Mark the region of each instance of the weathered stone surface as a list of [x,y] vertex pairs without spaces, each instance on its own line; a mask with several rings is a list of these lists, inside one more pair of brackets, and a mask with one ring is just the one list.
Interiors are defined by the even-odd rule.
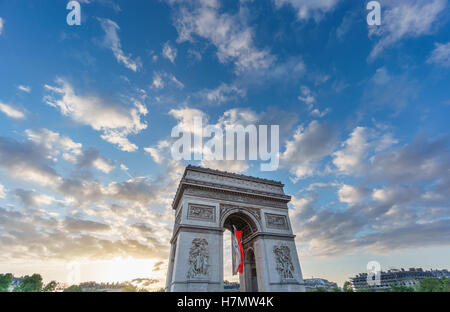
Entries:
[[290,197],[284,194],[283,185],[279,182],[261,179],[196,167],[188,166],[180,183],[173,205],[175,212],[175,219],[166,285],[166,291],[223,291],[223,231],[234,225],[244,232],[244,274],[240,275],[241,291],[304,291],[304,285],[293,234],[291,229],[287,207]]

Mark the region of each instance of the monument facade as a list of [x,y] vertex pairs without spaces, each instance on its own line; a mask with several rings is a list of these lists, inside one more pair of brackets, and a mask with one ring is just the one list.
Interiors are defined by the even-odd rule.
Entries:
[[223,291],[223,235],[225,230],[231,230],[234,225],[238,231],[243,231],[242,240],[244,251],[244,273],[240,275],[240,283],[241,291],[305,291],[302,274],[288,212],[287,205],[291,198],[284,193],[282,183],[273,181],[192,166],[188,166],[180,182],[172,205],[175,217],[165,291],[196,291],[200,292],[213,291]]

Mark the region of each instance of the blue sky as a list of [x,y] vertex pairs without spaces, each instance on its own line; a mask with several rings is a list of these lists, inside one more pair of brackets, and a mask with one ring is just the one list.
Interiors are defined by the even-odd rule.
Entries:
[[[366,1],[325,0],[203,1],[135,1],[85,0],[81,2],[81,26],[69,26],[66,22],[66,1],[0,1],[0,241],[0,270],[20,274],[42,271],[46,277],[66,281],[66,264],[68,259],[82,263],[82,279],[114,280],[147,277],[163,280],[173,219],[170,204],[185,163],[176,161],[170,157],[170,132],[176,124],[188,128],[194,116],[202,116],[211,124],[280,124],[280,169],[264,173],[255,161],[190,163],[282,181],[293,198],[290,213],[304,275],[327,278],[343,283],[349,276],[364,271],[368,260],[378,260],[383,268],[421,266],[425,268],[448,268],[450,234],[449,213],[449,162],[450,57],[449,4],[446,0],[381,1],[382,26],[367,26]],[[98,273],[107,262],[115,273],[131,262],[134,270],[114,274]]]

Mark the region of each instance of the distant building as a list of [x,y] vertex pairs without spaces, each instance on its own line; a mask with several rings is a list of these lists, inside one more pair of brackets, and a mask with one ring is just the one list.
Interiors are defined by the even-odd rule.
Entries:
[[126,285],[126,283],[99,283],[92,281],[88,282],[84,282],[79,285],[81,288],[83,292],[121,292],[122,290]]
[[338,285],[336,283],[328,281],[328,280],[320,278],[312,278],[310,279],[304,279],[304,280],[306,291],[311,290],[317,289],[318,288],[322,288],[328,290],[338,287]]
[[450,278],[450,273],[447,269],[441,270],[431,270],[425,271],[421,268],[411,268],[407,271],[403,269],[392,269],[385,272],[381,271],[381,278],[380,285],[369,286],[367,282],[367,273],[361,273],[350,279],[352,281],[353,287],[356,291],[361,290],[370,289],[374,289],[377,291],[381,291],[386,289],[390,289],[391,286],[400,286],[413,287],[419,283],[421,279],[427,278]]
[[12,281],[8,289],[9,292],[11,292],[15,289],[14,288],[21,285],[23,280],[23,277],[13,277]]
[[230,282],[225,280],[224,283],[224,291],[227,292],[239,292],[240,290],[240,284],[237,282]]

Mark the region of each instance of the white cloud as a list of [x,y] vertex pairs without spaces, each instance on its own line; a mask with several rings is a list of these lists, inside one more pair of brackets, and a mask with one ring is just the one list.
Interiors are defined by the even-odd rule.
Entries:
[[317,108],[314,107],[314,103],[316,102],[316,99],[313,93],[308,86],[301,86],[300,88],[302,95],[297,97],[299,98],[298,99],[306,104],[310,114],[312,116],[315,118],[321,118],[328,114],[331,110],[330,108],[327,108],[322,111]]
[[81,143],[77,143],[68,137],[59,135],[60,134],[47,129],[29,130],[28,128],[25,132],[29,140],[33,142],[46,148],[48,152],[51,157],[55,157],[62,153],[63,153],[63,158],[68,161],[75,162],[76,158],[81,155],[82,151],[81,152],[82,145]]
[[139,60],[140,59],[133,60],[131,55],[126,55],[122,49],[121,41],[118,34],[119,26],[113,21],[109,19],[99,18],[98,19],[100,22],[102,28],[105,33],[104,42],[105,46],[112,50],[117,62],[122,63],[129,69],[135,72],[139,70],[143,66]]
[[17,88],[22,91],[28,93],[32,92],[31,91],[31,88],[29,86],[19,85]]
[[281,154],[280,161],[280,165],[285,168],[289,168],[291,172],[295,175],[294,181],[306,176],[312,175],[318,167],[320,160],[332,152],[336,143],[336,138],[329,126],[323,123],[322,124],[317,121],[312,121],[306,128],[302,126],[298,127],[298,128],[292,139],[286,142],[286,150]]
[[311,109],[316,100],[311,91],[307,86],[301,86],[300,91],[301,89],[302,96],[299,96],[298,99],[308,105],[308,109]]
[[0,103],[0,112],[2,112],[8,116],[9,117],[15,119],[25,119],[25,114],[21,111],[15,108],[10,105],[5,104],[1,102]]
[[364,161],[366,160],[369,146],[368,142],[368,138],[369,134],[367,128],[361,127],[356,127],[353,131],[350,136],[342,145],[342,149],[334,153],[333,164],[342,172],[360,174],[364,169]]
[[217,47],[217,57],[221,63],[233,62],[237,72],[242,72],[248,70],[262,69],[267,68],[274,62],[275,58],[266,50],[260,50],[255,47],[253,40],[253,30],[246,24],[247,18],[241,9],[237,14],[220,13],[220,2],[216,0],[210,1],[172,1],[173,6],[177,9],[176,13],[175,26],[179,34],[178,41],[180,42],[189,41],[193,42],[195,36],[201,37],[210,41]]
[[0,36],[2,34],[4,26],[5,23],[3,18],[0,17]]
[[427,60],[427,63],[430,63],[439,64],[445,67],[450,67],[450,42],[449,42],[445,44],[435,43],[435,48],[432,52],[430,56]]
[[163,150],[168,148],[170,146],[170,142],[167,140],[163,140],[159,141],[156,147],[150,147],[144,148],[144,151],[150,154],[150,155],[156,163],[161,164],[162,164],[165,159],[164,160]]
[[213,89],[205,89],[200,92],[201,96],[209,103],[217,105],[223,104],[223,103],[235,100],[239,98],[243,98],[246,94],[245,90],[236,86],[237,85],[221,83],[217,88]]
[[154,73],[153,78],[152,86],[157,89],[161,89],[164,88],[164,82],[160,73]]
[[369,28],[369,37],[380,37],[369,56],[369,60],[373,60],[385,49],[393,45],[404,38],[413,38],[432,33],[434,29],[433,28],[437,21],[440,15],[445,9],[447,4],[447,0],[412,0],[408,1],[398,0],[388,0],[382,2],[383,12],[381,26],[373,26]]
[[5,190],[4,186],[1,184],[0,185],[0,198],[3,199],[6,197]]
[[184,89],[184,84],[181,82],[172,74],[163,71],[161,72],[154,72],[153,75],[153,79],[151,87],[157,89],[162,89],[166,87],[166,84],[174,86],[180,89]]
[[169,42],[166,42],[163,47],[163,49],[162,53],[164,57],[168,59],[174,64],[177,56],[177,49],[171,46]]
[[314,18],[317,21],[326,13],[334,9],[338,5],[339,0],[273,0],[275,4],[278,8],[285,5],[289,5],[293,7],[297,12],[297,16],[299,20],[305,20],[310,18]]
[[116,168],[103,158],[102,157],[98,157],[100,158],[95,159],[93,163],[94,166],[99,170],[105,173],[108,173],[114,169],[114,168]]
[[350,185],[346,185],[344,184],[339,188],[338,193],[339,200],[342,202],[350,204],[350,205],[355,204],[359,202],[363,199],[364,199],[366,195],[364,191],[356,187]]
[[147,128],[147,124],[140,119],[148,113],[147,107],[135,99],[132,107],[127,107],[112,103],[107,102],[101,98],[92,95],[86,96],[76,94],[72,86],[65,80],[59,78],[56,80],[57,86],[45,85],[45,88],[50,92],[57,95],[60,98],[56,98],[52,95],[47,95],[44,99],[46,103],[60,110],[62,114],[82,124],[91,126],[94,130],[102,132],[101,138],[113,144],[118,145],[121,150],[129,152],[135,151],[139,148],[129,141],[127,135],[137,134]]
[[33,190],[32,191],[20,189],[15,189],[14,192],[15,197],[16,197],[21,201],[24,206],[29,207],[38,207],[44,205],[50,205],[56,201],[56,199],[46,194],[39,193]]
[[316,108],[317,109],[312,110],[310,113],[310,115],[316,118],[321,118],[325,116],[331,111],[330,108],[326,108],[325,110],[321,111],[320,110]]

